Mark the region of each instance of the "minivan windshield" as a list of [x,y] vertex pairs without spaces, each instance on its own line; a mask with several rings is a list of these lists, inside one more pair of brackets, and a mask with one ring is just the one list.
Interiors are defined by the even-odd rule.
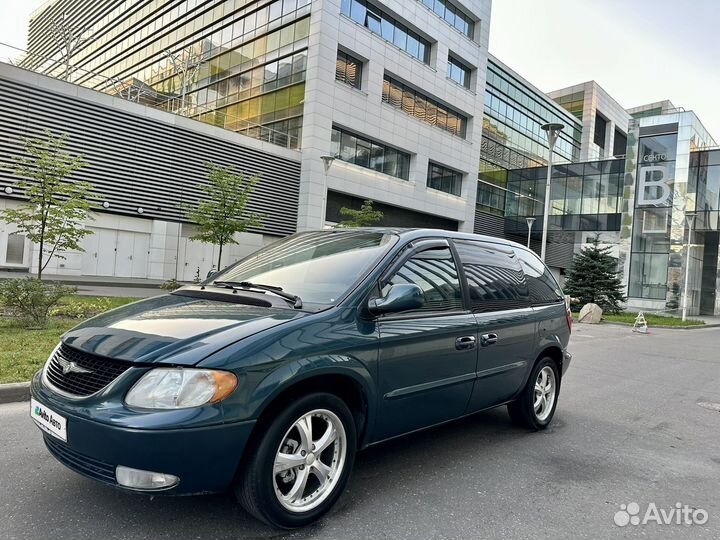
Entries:
[[398,241],[397,234],[374,231],[349,229],[317,231],[296,234],[272,244],[249,256],[212,277],[206,284],[221,283],[249,283],[281,288],[284,292],[300,297],[303,304],[333,305],[362,276]]

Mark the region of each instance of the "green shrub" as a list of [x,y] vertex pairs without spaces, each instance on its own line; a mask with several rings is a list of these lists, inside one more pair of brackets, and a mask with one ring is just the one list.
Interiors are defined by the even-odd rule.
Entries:
[[67,286],[57,282],[44,282],[35,278],[28,277],[23,279],[13,279],[0,282],[0,305],[11,314],[19,319],[19,325],[27,327],[46,327],[51,309],[57,305],[62,297],[76,294],[76,288]]
[[182,285],[175,279],[171,279],[166,281],[162,284],[160,286],[161,289],[169,291],[173,291],[181,287]]
[[50,310],[50,315],[69,318],[80,319],[91,317],[109,310],[113,307],[110,298],[103,297],[99,297],[90,301],[82,301],[75,297],[70,297],[61,302]]

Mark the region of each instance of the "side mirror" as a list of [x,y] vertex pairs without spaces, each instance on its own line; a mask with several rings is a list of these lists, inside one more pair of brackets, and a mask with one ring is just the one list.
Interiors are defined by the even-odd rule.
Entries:
[[217,275],[219,272],[214,270],[210,270],[207,274],[206,279],[210,279]]
[[419,286],[412,284],[397,284],[391,286],[384,297],[369,300],[368,308],[372,314],[379,314],[397,312],[422,308],[424,304],[424,294],[422,290]]

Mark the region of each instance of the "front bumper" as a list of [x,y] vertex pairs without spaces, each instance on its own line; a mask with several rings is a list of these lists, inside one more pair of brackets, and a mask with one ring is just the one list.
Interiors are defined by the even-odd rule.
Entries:
[[239,422],[181,429],[137,429],[107,424],[83,417],[81,405],[67,403],[44,387],[36,375],[31,384],[32,397],[67,418],[67,443],[43,432],[46,445],[53,456],[69,468],[92,479],[124,489],[115,480],[115,466],[122,465],[137,469],[171,474],[180,477],[180,482],[176,486],[160,492],[171,495],[184,495],[221,492],[226,490],[232,485],[244,450],[256,421]]

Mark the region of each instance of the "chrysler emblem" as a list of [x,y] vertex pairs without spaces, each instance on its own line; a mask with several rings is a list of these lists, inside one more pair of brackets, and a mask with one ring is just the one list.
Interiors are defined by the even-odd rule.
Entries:
[[56,360],[62,369],[63,374],[74,373],[84,374],[87,373],[92,373],[92,370],[87,369],[80,366],[75,362],[69,361],[63,358],[57,358]]

